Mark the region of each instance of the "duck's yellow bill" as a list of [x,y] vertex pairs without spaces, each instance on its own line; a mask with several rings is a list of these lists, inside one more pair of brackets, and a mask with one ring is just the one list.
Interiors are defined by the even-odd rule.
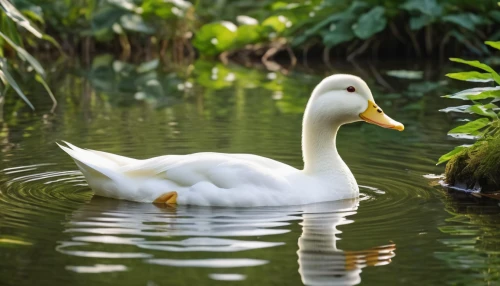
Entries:
[[359,115],[361,119],[369,123],[377,125],[386,128],[394,129],[400,131],[404,131],[404,125],[401,123],[394,120],[388,116],[372,101],[368,99],[368,107],[364,112]]

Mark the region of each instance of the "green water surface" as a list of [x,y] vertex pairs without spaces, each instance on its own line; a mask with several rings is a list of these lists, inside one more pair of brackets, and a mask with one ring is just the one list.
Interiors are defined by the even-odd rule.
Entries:
[[[497,205],[455,200],[425,175],[443,173],[443,166],[435,166],[437,158],[458,143],[445,135],[455,123],[453,116],[436,111],[451,103],[439,97],[453,88],[443,79],[444,70],[433,66],[383,63],[341,64],[328,69],[303,68],[286,74],[204,62],[170,73],[162,72],[153,65],[134,66],[99,56],[88,70],[56,65],[50,76],[59,104],[52,114],[50,99],[35,86],[26,92],[37,108],[34,113],[13,96],[8,97],[3,110],[0,139],[0,285],[381,285],[495,285],[499,284],[500,218]],[[386,113],[405,124],[405,132],[398,132],[363,123],[357,123],[342,127],[338,139],[339,152],[354,173],[362,192],[360,199],[296,207],[238,209],[185,206],[165,207],[94,197],[71,159],[55,145],[55,141],[66,140],[76,145],[138,158],[205,151],[251,153],[272,158],[302,168],[300,143],[302,114],[310,92],[323,76],[339,72],[360,75],[368,82],[376,100]],[[423,71],[414,79],[391,77],[385,72],[396,69]]]

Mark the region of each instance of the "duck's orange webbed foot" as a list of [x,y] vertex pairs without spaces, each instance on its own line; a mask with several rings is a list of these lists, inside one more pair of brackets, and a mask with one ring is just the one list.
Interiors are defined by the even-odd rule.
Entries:
[[158,204],[177,204],[177,199],[178,195],[177,192],[173,191],[174,192],[169,192],[162,195],[157,198],[153,201],[153,203]]

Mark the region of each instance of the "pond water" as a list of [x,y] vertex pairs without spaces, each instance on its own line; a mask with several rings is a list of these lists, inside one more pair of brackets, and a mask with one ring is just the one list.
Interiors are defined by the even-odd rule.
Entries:
[[[54,113],[50,113],[50,100],[36,86],[28,93],[38,111],[32,113],[12,95],[4,106],[0,148],[0,285],[390,285],[493,285],[500,282],[499,230],[500,220],[498,206],[457,201],[424,175],[443,173],[443,166],[435,166],[436,159],[458,143],[444,135],[454,123],[450,116],[436,111],[451,103],[439,97],[452,88],[443,81],[444,70],[431,65],[379,64],[338,65],[328,69],[305,69],[285,74],[203,62],[174,73],[156,72],[154,63],[138,67],[125,64],[107,57],[98,57],[86,72],[62,66],[53,68],[51,79],[60,103]],[[301,168],[300,136],[302,113],[311,90],[323,76],[338,72],[358,74],[368,82],[377,101],[391,117],[405,124],[406,131],[398,132],[363,123],[343,126],[338,137],[339,151],[362,187],[360,199],[296,207],[235,209],[186,206],[165,207],[94,197],[71,159],[55,145],[55,141],[66,140],[78,146],[106,151],[137,158],[204,151],[254,153]],[[414,79],[387,76],[389,70],[418,70],[422,73],[410,73]]]

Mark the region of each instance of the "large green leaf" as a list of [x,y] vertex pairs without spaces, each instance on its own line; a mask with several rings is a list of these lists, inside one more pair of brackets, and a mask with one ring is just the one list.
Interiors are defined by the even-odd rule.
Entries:
[[443,7],[435,0],[407,0],[402,6],[401,4],[401,8],[410,11],[417,11],[423,14],[433,17],[438,17],[442,14],[443,10]]
[[17,83],[10,73],[8,69],[7,60],[2,58],[0,58],[0,70],[3,74],[7,82],[16,92],[26,103],[29,106],[34,110],[35,109],[34,107],[25,95],[22,90]]
[[186,12],[193,5],[189,2],[184,0],[147,0],[142,2],[142,6],[141,6],[144,16],[153,14],[164,20],[168,20],[174,18],[181,18],[185,16]]
[[265,26],[272,27],[277,33],[281,33],[284,32],[287,27],[287,25],[290,26],[291,24],[288,19],[284,16],[280,15],[281,16],[272,16],[266,19],[262,22],[262,26],[267,27]]
[[492,75],[489,73],[482,73],[474,71],[469,71],[471,72],[467,72],[449,73],[445,75],[450,78],[464,81],[477,82],[488,82],[493,81]]
[[110,32],[114,24],[119,22],[120,18],[127,12],[112,6],[108,6],[100,9],[95,13],[94,13],[91,21],[91,25],[93,34],[101,34],[106,32]]
[[470,13],[460,13],[462,14],[457,14],[447,15],[443,17],[443,21],[453,23],[471,31],[475,31],[476,25],[483,23],[483,21],[480,16]]
[[487,118],[481,118],[452,129],[447,133],[450,134],[471,134],[487,126],[491,123],[489,119]]
[[259,25],[242,25],[238,27],[236,36],[234,40],[234,46],[237,47],[243,47],[244,45],[257,43],[261,41],[263,39],[264,35],[265,28]]
[[305,31],[305,34],[309,36],[317,34],[321,30],[328,25],[332,23],[345,22],[354,22],[357,18],[359,13],[360,13],[370,6],[367,3],[359,1],[353,1],[349,8],[342,12],[333,14],[321,21],[311,28]]
[[452,151],[451,151],[443,155],[439,158],[437,164],[435,165],[438,165],[448,161],[463,150],[471,146],[469,145],[463,145],[455,147]]
[[133,0],[107,0],[105,1],[115,6],[124,10],[125,10],[137,13],[141,13],[141,9],[135,4]]
[[467,100],[479,100],[483,99],[490,98],[500,97],[500,87],[484,87],[482,88],[473,88],[461,91],[454,94],[445,96],[445,97],[449,98]]
[[500,77],[497,72],[487,65],[478,61],[469,61],[458,58],[450,58],[451,61],[465,64],[481,69],[488,72],[492,74],[493,79],[499,84],[500,84]]
[[289,4],[285,2],[277,1],[278,2],[274,2],[271,6],[271,10],[275,11],[278,10],[284,9],[288,9],[288,8],[290,4]]
[[493,10],[489,12],[490,17],[497,22],[500,22],[500,11],[496,10]]
[[421,14],[417,16],[411,17],[409,22],[411,31],[412,30],[419,30],[424,27],[428,25],[434,21],[434,19],[430,16],[425,14]]
[[353,31],[356,36],[361,39],[367,39],[371,37],[375,34],[381,31],[386,27],[387,21],[385,14],[385,7],[377,6],[372,9],[368,12],[362,15],[357,22],[353,27]]
[[223,22],[218,22],[207,24],[201,27],[197,33],[193,41],[193,45],[198,49],[200,53],[208,55],[215,55],[231,48],[234,40],[236,36],[237,28],[234,24],[230,22],[222,21]]
[[152,27],[147,24],[142,17],[142,16],[135,14],[126,14],[122,16],[121,15],[120,22],[121,26],[125,29],[130,31],[143,33],[148,34],[153,34],[155,31]]
[[349,22],[342,22],[337,25],[332,24],[329,30],[324,30],[321,34],[323,38],[323,42],[326,47],[333,47],[344,42],[350,41],[355,38],[355,36],[352,30]]
[[315,35],[321,31],[324,27],[335,21],[339,20],[343,18],[343,13],[337,13],[331,15],[325,19],[321,21],[312,27],[313,28],[308,29],[304,32],[304,36],[310,36]]

